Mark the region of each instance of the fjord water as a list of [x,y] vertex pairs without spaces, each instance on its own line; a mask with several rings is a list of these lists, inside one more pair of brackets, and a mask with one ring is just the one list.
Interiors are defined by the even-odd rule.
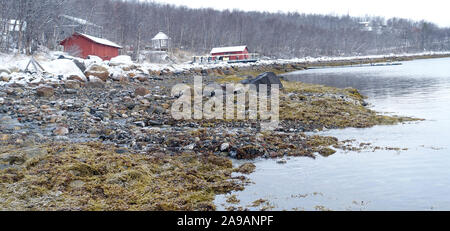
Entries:
[[[338,210],[450,210],[450,58],[407,61],[400,66],[370,66],[315,69],[290,73],[285,76],[288,80],[342,87],[354,87],[366,96],[371,108],[377,111],[394,115],[411,116],[425,119],[425,121],[389,126],[379,126],[362,129],[350,128],[324,131],[316,134],[335,136],[341,140],[354,139],[358,142],[370,143],[374,146],[408,148],[402,151],[388,150],[367,150],[359,152],[351,152],[339,151],[330,157],[306,158],[290,158],[286,164],[277,164],[275,160],[258,159],[254,162],[257,167],[255,172],[248,177],[255,183],[246,187],[244,191],[235,193],[243,206],[247,206],[257,199],[266,199],[274,206],[274,210],[292,209],[307,210],[325,209]],[[219,209],[223,209],[224,196],[220,196],[215,199]]]

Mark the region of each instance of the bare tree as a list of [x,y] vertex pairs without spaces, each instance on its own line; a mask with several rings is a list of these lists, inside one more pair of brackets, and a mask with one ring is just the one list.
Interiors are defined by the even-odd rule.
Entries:
[[[26,0],[0,0],[2,7],[0,11],[2,34],[0,45],[3,51],[9,51],[12,46],[20,52],[32,53],[39,44],[54,48],[59,38],[54,29],[58,26],[58,17],[63,14],[90,21],[102,27],[102,35],[121,44],[133,54],[137,55],[145,46],[151,44],[151,38],[161,30],[172,38],[172,44],[197,53],[206,53],[214,46],[241,45],[248,45],[250,50],[270,57],[329,56],[391,53],[392,52],[414,52],[426,50],[448,50],[450,46],[449,35],[450,28],[440,28],[431,23],[423,21],[419,22],[400,18],[385,19],[381,17],[359,17],[286,13],[248,12],[232,10],[195,9],[135,0]],[[6,28],[10,22],[14,22],[15,29]],[[360,22],[367,22],[368,27],[364,27]],[[10,39],[16,42],[11,46]]]

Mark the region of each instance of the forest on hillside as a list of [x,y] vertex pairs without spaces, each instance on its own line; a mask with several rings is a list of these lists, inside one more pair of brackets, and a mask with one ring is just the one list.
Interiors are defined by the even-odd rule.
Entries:
[[95,24],[94,30],[101,36],[118,43],[135,52],[145,48],[156,33],[162,31],[170,36],[172,47],[201,54],[209,52],[212,47],[234,45],[247,45],[251,52],[257,52],[269,57],[285,58],[311,56],[340,56],[450,50],[450,28],[441,28],[431,22],[395,18],[387,19],[380,17],[360,17],[288,13],[246,12],[235,10],[194,9],[190,8],[150,2],[113,0],[0,0],[1,7],[0,12],[0,48],[3,53],[16,51],[31,53],[43,45],[54,50],[60,40],[64,39],[62,15],[78,18],[86,31]]

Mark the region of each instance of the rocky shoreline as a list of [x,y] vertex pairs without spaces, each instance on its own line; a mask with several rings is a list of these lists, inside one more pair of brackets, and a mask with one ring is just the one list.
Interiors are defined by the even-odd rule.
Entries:
[[[303,132],[346,127],[369,127],[380,124],[393,124],[416,120],[412,118],[383,116],[367,108],[362,95],[355,89],[343,89],[300,83],[283,82],[284,87],[280,97],[280,128],[270,132],[261,131],[258,120],[173,120],[169,110],[176,97],[171,97],[171,87],[178,83],[192,84],[196,70],[181,74],[171,73],[146,73],[137,65],[113,65],[108,68],[121,68],[123,75],[119,76],[102,65],[93,64],[85,70],[86,79],[72,75],[63,80],[48,79],[24,84],[16,82],[0,85],[0,185],[0,207],[4,210],[215,210],[213,200],[215,195],[243,189],[247,181],[244,175],[236,176],[231,172],[251,173],[254,169],[250,165],[233,168],[230,159],[281,158],[292,156],[314,157],[318,155],[330,156],[338,149],[349,149],[348,144],[333,137],[307,135]],[[256,69],[223,69],[199,70],[205,84],[234,82],[261,71],[279,69],[271,65]],[[288,64],[280,67],[281,72],[304,69],[303,65]]]

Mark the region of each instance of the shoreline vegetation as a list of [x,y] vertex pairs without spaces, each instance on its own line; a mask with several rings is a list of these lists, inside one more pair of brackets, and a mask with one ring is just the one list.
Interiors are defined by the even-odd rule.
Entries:
[[[316,135],[308,135],[304,132],[351,127],[362,128],[378,125],[392,125],[422,119],[407,117],[381,115],[367,107],[363,96],[355,89],[350,88],[342,89],[319,85],[284,81],[280,97],[280,128],[270,132],[260,132],[257,121],[206,120],[202,121],[175,121],[170,117],[169,108],[174,99],[170,95],[170,84],[184,81],[187,75],[176,75],[172,74],[171,82],[149,78],[144,81],[130,76],[130,80],[86,83],[71,80],[60,84],[53,83],[50,90],[27,85],[16,85],[0,86],[0,210],[215,210],[214,199],[216,195],[242,190],[249,181],[245,175],[255,171],[255,166],[249,162],[239,166],[233,166],[231,159],[280,158],[299,156],[314,158],[318,155],[326,157],[333,154],[338,150],[361,150],[361,146],[353,146],[350,141],[340,141],[336,138]],[[209,83],[233,83],[269,70],[279,74],[302,69],[316,65],[337,66],[390,61],[382,58],[301,64],[275,64],[271,66],[253,66],[226,72],[222,69],[214,69],[203,74]],[[391,61],[403,61],[420,57],[397,57]],[[445,55],[428,55],[419,58],[437,58]],[[387,147],[388,150],[401,150]]]

